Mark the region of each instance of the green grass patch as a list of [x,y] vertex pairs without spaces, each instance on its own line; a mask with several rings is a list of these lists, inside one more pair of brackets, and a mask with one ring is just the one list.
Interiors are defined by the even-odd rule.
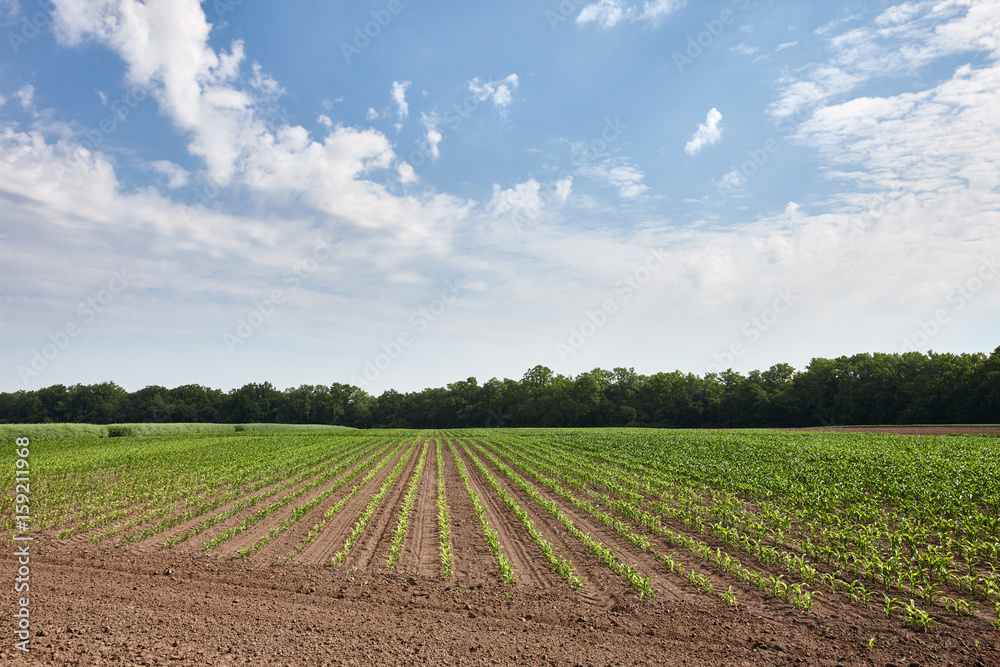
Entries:
[[137,437],[168,435],[246,432],[263,432],[267,433],[291,431],[344,430],[356,430],[345,426],[313,424],[280,424],[260,423],[238,424],[200,423],[129,423],[102,425],[75,423],[50,423],[48,424],[0,424],[0,442],[6,443],[13,442],[17,438],[26,437],[33,441],[56,440],[82,438]]

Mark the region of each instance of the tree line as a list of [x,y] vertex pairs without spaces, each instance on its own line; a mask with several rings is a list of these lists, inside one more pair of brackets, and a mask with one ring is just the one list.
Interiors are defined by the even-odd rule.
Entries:
[[494,378],[480,385],[473,377],[441,387],[403,394],[391,389],[376,397],[351,384],[307,385],[280,390],[268,383],[251,383],[227,392],[198,385],[185,385],[171,389],[152,385],[131,393],[112,382],[88,385],[55,385],[36,390],[0,393],[0,423],[74,422],[99,424],[145,422],[176,422],[337,424],[362,428],[555,427],[641,426],[678,428],[735,427],[803,427],[823,425],[964,424],[1000,423],[1000,346],[990,354],[880,353],[813,359],[802,372],[785,363],[743,374],[731,370],[699,376],[679,371],[642,375],[631,369],[595,370],[567,377],[540,365],[528,370],[520,380]]

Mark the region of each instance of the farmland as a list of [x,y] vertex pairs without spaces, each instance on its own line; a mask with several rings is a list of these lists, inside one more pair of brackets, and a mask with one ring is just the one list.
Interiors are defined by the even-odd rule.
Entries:
[[[31,450],[31,530],[36,538],[32,590],[37,597],[32,653],[50,662],[73,662],[85,656],[141,662],[164,656],[195,664],[367,661],[399,662],[456,660],[598,664],[647,661],[704,664],[865,663],[1000,663],[1000,439],[989,435],[938,436],[832,432],[513,429],[442,431],[332,431],[244,432],[38,441]],[[3,534],[14,536],[13,498],[7,494]],[[4,484],[14,489],[13,465],[7,465]]]

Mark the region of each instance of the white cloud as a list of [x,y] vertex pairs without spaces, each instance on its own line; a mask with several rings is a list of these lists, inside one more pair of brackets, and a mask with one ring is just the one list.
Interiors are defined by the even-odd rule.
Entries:
[[[254,109],[255,97],[237,87],[240,66],[244,59],[243,41],[233,41],[228,52],[216,52],[207,44],[211,28],[199,3],[193,0],[152,0],[142,3],[132,0],[59,0],[54,22],[54,34],[63,45],[74,46],[91,39],[114,49],[126,64],[126,77],[129,85],[150,89],[163,111],[179,130],[191,135],[188,151],[204,160],[210,173],[233,173],[239,170],[241,159],[256,146],[267,141],[267,125]],[[265,97],[281,91],[257,69],[249,87]]]
[[[942,57],[973,51],[990,53],[994,57],[1000,56],[1000,4],[981,0],[947,0],[939,3],[924,2],[904,3],[887,9],[877,18],[875,27],[863,26],[830,36],[827,41],[834,55],[828,63],[813,63],[803,68],[804,74],[788,75],[779,80],[780,96],[767,110],[775,117],[784,118],[806,107],[813,107],[831,102],[872,79],[911,73]],[[822,34],[832,33],[839,21],[824,27]]]
[[605,28],[610,28],[615,26],[626,16],[626,12],[619,0],[599,0],[599,2],[583,7],[576,20],[577,24],[583,24],[594,22]]
[[165,160],[150,162],[150,166],[157,172],[167,177],[168,180],[167,187],[171,189],[179,188],[188,184],[189,178],[189,173],[184,169],[175,163]]
[[859,13],[842,18],[833,20],[815,29],[813,34],[820,36],[826,35],[843,24],[855,21],[861,19],[863,15]]
[[793,115],[803,108],[824,103],[853,89],[864,79],[833,66],[821,66],[814,68],[810,79],[800,79],[790,76],[781,78],[780,83],[784,88],[779,98],[768,107],[768,111],[773,117],[782,118]]
[[[89,285],[104,285],[106,267],[138,267],[134,285],[103,317],[101,326],[116,332],[116,341],[170,332],[170,345],[226,332],[307,256],[319,232],[330,236],[337,260],[325,262],[233,358],[253,382],[264,376],[283,382],[282,368],[315,368],[339,381],[379,350],[371,332],[396,333],[417,304],[438,298],[444,279],[473,274],[469,290],[414,357],[413,381],[433,385],[454,379],[456,368],[473,368],[479,377],[503,376],[505,367],[477,365],[491,347],[516,369],[538,360],[563,373],[635,363],[640,373],[679,367],[699,372],[734,340],[743,340],[740,326],[774,302],[774,289],[791,289],[800,299],[739,363],[752,369],[770,345],[775,359],[805,364],[812,356],[899,348],[900,338],[947,303],[946,296],[977,269],[980,256],[1000,253],[996,183],[1000,71],[995,62],[962,67],[938,86],[897,96],[845,100],[814,96],[815,112],[794,137],[819,151],[822,173],[850,186],[820,214],[815,200],[723,225],[708,217],[691,225],[650,224],[582,229],[542,216],[516,239],[492,213],[553,207],[566,201],[607,214],[567,178],[549,190],[533,180],[500,189],[484,204],[430,191],[394,197],[381,183],[387,174],[405,183],[412,171],[381,132],[316,121],[330,132],[315,138],[303,128],[285,124],[269,130],[258,114],[258,93],[234,67],[242,46],[227,56],[196,58],[208,41],[189,40],[167,9],[188,17],[191,3],[67,2],[68,12],[141,74],[149,53],[173,53],[164,40],[187,43],[187,67],[156,59],[148,74],[163,112],[205,163],[232,154],[233,187],[256,204],[228,214],[220,204],[226,193],[202,206],[172,200],[151,188],[132,191],[105,154],[83,151],[71,136],[55,137],[0,121],[0,182],[17,197],[1,194],[5,222],[25,233],[10,234],[5,291],[23,298],[0,324],[5,333],[32,325],[39,341],[65,323]],[[618,298],[613,286],[649,258],[650,247],[663,252],[663,266],[571,363],[540,357],[603,298]],[[989,286],[934,341],[949,349],[974,349],[962,331],[995,328],[1000,292]],[[608,181],[626,200],[645,193],[644,172],[620,158],[600,157],[576,173]],[[128,368],[135,358],[109,353],[103,363],[75,376],[54,366],[38,383],[90,381],[93,374],[149,382]],[[222,343],[215,347],[187,346],[178,354],[184,374],[225,367]],[[863,79],[866,74],[836,59],[809,68],[781,84],[810,83],[823,66]],[[966,21],[960,30],[950,21],[941,30],[974,45],[987,36]],[[28,359],[31,342],[21,350],[3,346],[9,369]],[[237,375],[187,375],[176,382],[228,383]],[[384,376],[388,386],[406,383],[402,362]],[[57,258],[43,276],[35,269],[44,257]],[[140,34],[119,34],[119,24],[133,25]],[[739,188],[739,171],[721,177]],[[127,13],[158,17],[144,23]],[[455,366],[439,363],[451,351]]]
[[493,184],[493,195],[491,201],[486,205],[486,209],[496,217],[510,212],[520,217],[530,220],[536,220],[540,217],[543,203],[540,193],[541,186],[534,178],[522,183],[520,183],[509,189],[503,189],[497,184]]
[[589,23],[594,23],[604,28],[611,28],[626,20],[633,22],[647,21],[655,26],[659,24],[663,18],[679,9],[684,4],[684,0],[658,0],[646,1],[642,6],[641,10],[636,6],[625,6],[621,0],[598,0],[598,2],[584,6],[576,18],[576,22],[581,25]]
[[400,162],[397,168],[397,172],[400,178],[400,182],[404,184],[408,184],[416,182],[419,180],[412,166],[406,162]]
[[697,128],[695,133],[685,146],[685,152],[689,155],[693,156],[698,154],[704,147],[718,142],[721,138],[723,130],[719,125],[722,119],[722,114],[714,107],[708,111],[705,122],[700,124]]
[[684,4],[684,0],[654,0],[651,2],[648,1],[644,3],[642,12],[638,16],[638,20],[647,20],[656,24],[664,17],[677,10]]
[[273,98],[279,97],[285,94],[285,89],[279,85],[277,81],[271,77],[263,73],[261,65],[255,61],[252,65],[252,77],[249,85],[266,97]]
[[[205,162],[206,174],[236,190],[242,188],[281,205],[307,206],[367,228],[391,226],[408,217],[399,210],[423,204],[396,200],[381,187],[364,178],[373,171],[393,169],[406,181],[411,173],[399,164],[389,141],[379,132],[327,125],[330,135],[315,141],[303,127],[269,121],[267,104],[284,89],[254,65],[246,86],[241,85],[240,64],[244,59],[243,42],[233,42],[229,53],[217,53],[207,44],[210,27],[197,0],[150,0],[144,4],[131,0],[91,2],[61,0],[54,32],[65,45],[76,45],[89,38],[113,48],[125,61],[130,83],[151,87],[154,98],[179,131],[189,138],[188,151]],[[408,236],[428,236],[431,230],[415,225],[406,231]],[[429,130],[436,156],[440,136]]]
[[577,168],[579,174],[606,181],[616,189],[620,197],[624,199],[634,199],[648,191],[649,187],[641,182],[645,179],[645,173],[634,166],[619,160],[614,160],[606,157],[603,161]]
[[536,179],[530,179],[511,188],[503,189],[498,184],[494,184],[492,197],[485,207],[488,212],[497,217],[510,213],[515,216],[515,221],[529,220],[535,222],[542,220],[545,210],[565,204],[572,190],[572,178],[567,176],[544,188]]
[[734,169],[724,174],[720,180],[714,182],[715,189],[720,193],[727,197],[735,192],[738,193],[743,189],[746,183],[746,179],[740,171]]
[[796,41],[791,41],[780,44],[775,50],[775,52],[781,51],[792,47],[797,45],[799,43]]
[[32,110],[34,107],[34,99],[35,89],[33,85],[25,83],[13,94],[19,99],[21,107],[25,110]]
[[320,114],[316,119],[318,123],[328,128],[332,128],[333,123],[329,116],[324,114]]
[[649,187],[641,183],[645,176],[643,172],[631,166],[612,167],[608,173],[608,180],[618,189],[620,197],[628,199],[636,198],[649,190]]
[[499,81],[491,81],[481,82],[478,76],[468,83],[468,89],[480,101],[490,100],[503,114],[512,101],[512,93],[517,90],[519,82],[517,74],[511,74]]
[[425,137],[432,159],[436,161],[440,156],[439,145],[443,139],[443,135],[437,130],[437,125],[440,119],[435,112],[429,115],[421,113],[421,121],[425,127]]
[[746,45],[742,43],[740,43],[735,46],[730,48],[730,51],[749,56],[755,54],[759,51],[759,47],[751,47]]
[[894,25],[906,22],[910,20],[919,12],[931,4],[928,2],[905,2],[901,4],[891,7],[886,10],[875,19],[875,23],[882,26],[889,25]]
[[572,190],[572,177],[561,179],[556,182],[554,195],[556,199],[560,204],[564,204],[567,200]]
[[[97,1],[61,0],[54,31],[62,44],[71,46],[92,39],[114,50],[125,61],[130,84],[148,86],[161,110],[188,141],[188,152],[204,161],[206,170],[198,178],[224,184],[216,202],[207,202],[212,207],[229,197],[251,197],[259,205],[319,218],[405,240],[411,249],[422,248],[434,254],[449,245],[449,223],[465,215],[469,205],[442,194],[421,198],[392,196],[383,185],[367,179],[374,171],[391,170],[404,182],[415,182],[411,167],[401,165],[386,136],[374,130],[342,127],[321,116],[317,121],[329,130],[327,136],[314,139],[305,128],[282,121],[269,123],[267,102],[284,90],[254,66],[249,77],[239,75],[244,55],[243,42],[233,42],[229,53],[217,53],[207,44],[210,27],[198,0],[103,0]],[[431,127],[427,128],[435,157],[441,136]]]
[[407,88],[411,85],[411,81],[402,81],[404,82],[393,81],[392,86],[392,97],[397,106],[397,117],[401,119],[408,117],[409,109],[405,96]]
[[1000,66],[975,69],[968,65],[960,66],[951,78],[926,91],[881,98],[857,98],[841,104],[820,108],[797,129],[796,138],[818,149],[825,158],[826,170],[830,177],[854,183],[864,188],[885,192],[910,192],[922,197],[933,197],[945,192],[963,190],[971,185],[986,192],[995,186],[1000,150],[1000,133],[989,129],[998,125],[991,112],[1000,104]]

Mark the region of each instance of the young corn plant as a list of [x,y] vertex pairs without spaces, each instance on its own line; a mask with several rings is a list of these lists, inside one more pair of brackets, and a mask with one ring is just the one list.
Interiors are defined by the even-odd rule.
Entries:
[[412,455],[413,448],[412,445],[405,455],[401,456],[400,460],[392,470],[380,488],[378,493],[371,497],[368,504],[354,525],[341,550],[332,557],[330,562],[334,565],[340,565],[345,561],[349,552],[360,536],[374,512],[378,507],[399,474]]
[[979,604],[976,602],[972,602],[959,598],[943,597],[942,602],[947,609],[961,616],[973,617],[975,614],[975,609]]
[[790,601],[795,607],[803,611],[811,612],[814,604],[814,596],[822,594],[817,591],[811,591],[804,589],[802,584],[795,584],[790,586]]
[[707,577],[702,575],[692,568],[685,576],[689,584],[707,594],[711,594],[713,587],[713,582]]
[[[593,551],[595,555],[628,583],[639,594],[640,600],[654,596],[657,591],[651,587],[651,577],[643,577],[636,566],[619,561],[614,552],[596,541],[590,534],[580,530],[566,514],[553,502],[543,497],[533,485],[518,475],[508,466],[481,446],[476,447],[489,460],[509,479],[540,504],[555,518],[561,522],[568,532]],[[631,532],[624,523],[596,510],[592,505],[574,498],[555,483],[545,485],[566,498],[582,509],[613,528],[642,550],[649,552],[653,551],[648,539]]]
[[467,455],[489,484],[519,520],[539,547],[554,570],[562,577],[577,591],[583,583],[576,574],[569,561],[556,555],[550,542],[545,539],[534,525],[529,515],[506,490],[500,486],[496,478],[469,449],[464,442],[462,446]]
[[471,485],[464,465],[452,441],[449,445],[454,457],[459,474],[469,494],[491,550],[497,560],[501,578],[504,583],[513,584],[515,577],[512,563],[508,558],[500,553],[501,547],[497,531],[491,528],[487,516],[486,509],[478,495]]
[[908,605],[903,605],[901,608],[905,616],[905,622],[913,627],[921,629],[926,632],[935,621],[927,612],[920,609],[915,606],[913,598]]
[[406,495],[401,506],[399,516],[387,559],[386,566],[391,569],[395,566],[401,552],[416,495],[425,461],[428,445],[425,441],[417,466],[416,466]]
[[450,579],[453,573],[453,554],[450,537],[450,518],[447,505],[445,490],[443,462],[440,439],[436,443],[436,455],[438,471],[438,485],[437,514],[439,530],[439,543],[443,578]]
[[731,586],[729,586],[727,591],[719,595],[727,604],[731,604],[734,608],[738,610],[739,603],[737,599],[736,595]]
[[[334,468],[295,491],[290,492],[284,496],[245,518],[243,522],[231,528],[202,544],[201,549],[206,552],[222,544],[251,527],[274,512],[290,503],[294,500],[338,473],[338,468]],[[355,467],[348,475],[324,493],[331,492],[364,470],[365,468],[376,455],[374,454]],[[396,450],[394,450],[381,461],[380,465],[389,460]]]
[[924,603],[931,605],[935,605],[937,601],[943,594],[936,583],[931,583],[914,591]]
[[890,596],[883,594],[884,601],[883,606],[883,614],[887,619],[891,619],[893,615],[900,607],[899,602],[900,602],[900,598]]

